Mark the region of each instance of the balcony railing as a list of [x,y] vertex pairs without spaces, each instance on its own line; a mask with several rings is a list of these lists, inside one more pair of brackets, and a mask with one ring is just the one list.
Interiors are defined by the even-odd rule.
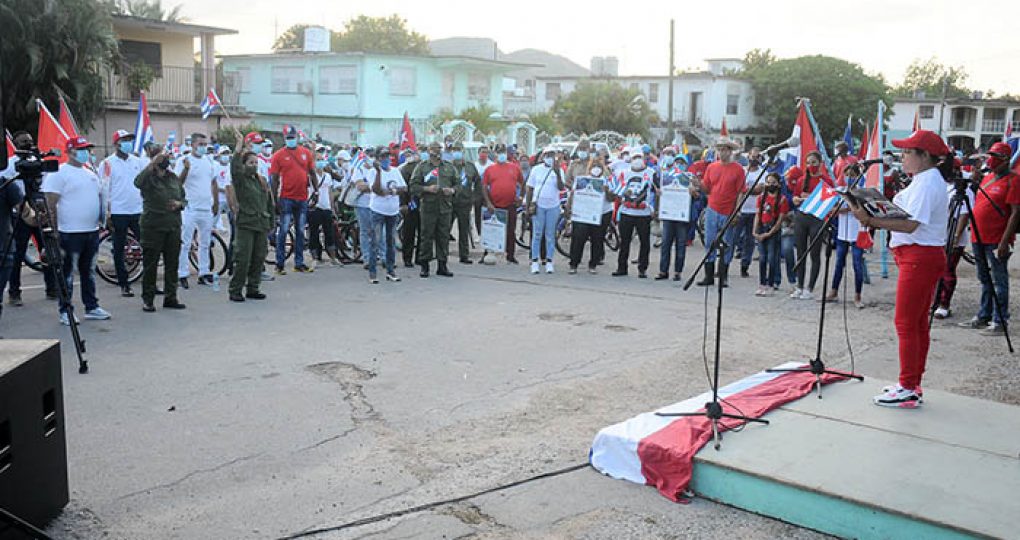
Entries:
[[958,119],[954,118],[950,120],[950,124],[949,129],[956,131],[974,131],[975,125],[975,121],[973,117],[965,119]]
[[[237,78],[232,74],[220,74],[218,78],[214,69],[205,70],[193,67],[163,66],[154,69],[156,76],[146,90],[148,101],[155,104],[162,103],[188,105],[198,104],[204,99],[208,90],[202,87],[203,71],[208,72],[208,81],[215,81],[216,92],[224,105],[238,105],[238,91]],[[118,101],[129,102],[138,100],[138,92],[129,87],[127,75],[132,67],[128,66],[118,70],[110,70],[107,75],[103,97],[108,101]]]
[[982,131],[990,133],[1001,133],[1005,131],[1006,123],[1004,119],[1000,120],[988,119],[984,119],[982,122]]

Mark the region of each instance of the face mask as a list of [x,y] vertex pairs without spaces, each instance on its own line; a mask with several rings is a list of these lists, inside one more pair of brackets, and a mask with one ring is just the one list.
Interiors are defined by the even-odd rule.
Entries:
[[780,190],[779,186],[771,185],[767,187],[767,191],[770,193],[778,193]]
[[626,155],[622,158],[624,162],[629,163],[631,162],[631,157],[628,155]]
[[251,174],[255,174],[257,170],[257,166],[255,165],[245,165],[244,168],[245,172],[250,175]]
[[270,146],[263,146],[262,151],[263,155],[268,156],[272,155],[272,147]]
[[389,170],[391,165],[391,162],[389,158],[385,158],[385,159],[380,160],[379,165],[380,163],[380,167],[384,170]]
[[253,143],[252,146],[252,151],[257,154],[258,153],[262,151],[263,147],[264,146],[260,143]]
[[201,145],[199,146],[195,146],[193,149],[193,154],[196,156],[201,157],[205,155],[207,150],[207,146],[205,145]]
[[133,141],[123,141],[119,143],[119,148],[121,152],[126,153],[131,153],[134,145]]
[[632,170],[639,170],[645,167],[643,158],[635,158],[630,161]]
[[291,149],[295,149],[297,146],[297,140],[295,139],[286,139],[285,141],[287,148]]
[[375,158],[371,157],[366,157],[365,162],[366,166],[369,167],[373,166],[375,162]]
[[230,163],[230,156],[224,155],[225,156],[221,156],[218,158],[220,163],[225,165]]
[[501,153],[497,155],[497,159],[499,163],[506,163],[508,158],[507,154],[505,153]]
[[669,155],[666,155],[662,157],[662,165],[665,167],[669,167],[674,163],[675,159],[674,157]]
[[85,164],[89,163],[91,155],[90,151],[86,149],[79,149],[75,151],[75,159],[78,163]]
[[321,160],[316,160],[316,164],[315,165],[317,169],[324,169],[327,163],[327,160],[323,160],[319,159]]
[[989,154],[986,163],[989,168],[994,171],[1000,167],[1004,163],[1003,159],[993,155]]
[[463,152],[459,151],[452,151],[451,156],[454,161],[458,161],[463,160]]
[[552,167],[554,163],[554,158],[550,157],[547,157],[543,159],[544,164],[548,167]]
[[578,158],[582,160],[586,160],[589,156],[589,152],[582,150],[578,152]]
[[428,160],[430,156],[431,155],[427,152],[421,152],[419,155],[419,159],[422,161]]
[[603,170],[599,167],[593,167],[590,172],[591,172],[591,175],[597,177],[601,175]]

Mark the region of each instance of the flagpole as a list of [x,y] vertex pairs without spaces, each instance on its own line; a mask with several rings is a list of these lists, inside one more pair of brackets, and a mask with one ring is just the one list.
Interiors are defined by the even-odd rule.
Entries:
[[[889,232],[884,229],[879,229],[880,255],[880,269],[882,278],[889,278],[888,244],[887,240]],[[876,131],[878,139],[877,144],[879,156],[883,150],[884,131],[883,127],[884,107],[884,102],[879,99],[877,108],[878,114],[876,120],[878,124]],[[879,191],[884,194],[885,163],[879,162]]]
[[[215,89],[214,87],[209,89],[220,105],[220,108],[227,120],[232,122],[232,119],[225,105],[216,93]],[[219,128],[219,122],[218,125]]]

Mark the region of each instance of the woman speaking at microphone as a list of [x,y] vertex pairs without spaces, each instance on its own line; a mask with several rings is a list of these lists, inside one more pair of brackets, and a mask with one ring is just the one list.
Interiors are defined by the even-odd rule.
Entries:
[[897,283],[894,321],[899,343],[900,374],[898,383],[884,388],[881,394],[874,397],[874,403],[881,406],[914,409],[922,403],[921,379],[924,372],[930,341],[928,310],[932,303],[937,282],[946,265],[945,248],[948,213],[948,196],[943,175],[951,172],[952,160],[947,157],[951,152],[939,136],[932,131],[918,130],[906,139],[893,140],[892,145],[902,149],[903,171],[914,176],[911,184],[895,196],[893,202],[910,215],[909,219],[874,218],[858,206],[852,210],[863,226],[885,229],[891,232],[890,245],[899,271]]

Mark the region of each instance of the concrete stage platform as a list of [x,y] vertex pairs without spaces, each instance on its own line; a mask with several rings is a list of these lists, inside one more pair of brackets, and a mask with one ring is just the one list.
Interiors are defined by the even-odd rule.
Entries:
[[696,455],[691,487],[699,496],[841,537],[868,539],[1007,538],[1020,539],[1020,408],[926,389],[924,406],[917,410],[897,410],[873,406],[871,399],[886,382],[868,378],[864,381],[825,385],[821,401],[813,393],[765,415],[772,425],[747,425],[741,433],[725,432],[721,451],[715,451],[710,442]]

